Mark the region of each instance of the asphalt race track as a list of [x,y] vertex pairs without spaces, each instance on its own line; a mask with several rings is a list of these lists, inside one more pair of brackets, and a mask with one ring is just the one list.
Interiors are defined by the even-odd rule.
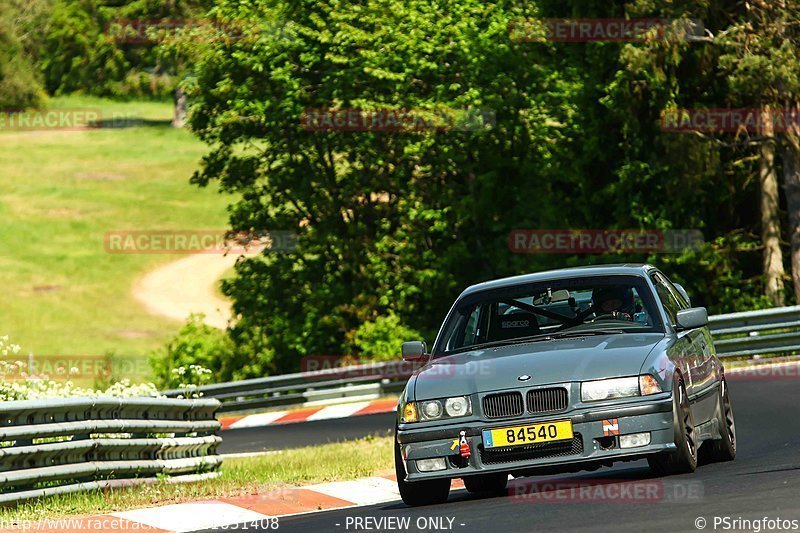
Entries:
[[335,419],[280,425],[226,430],[221,433],[223,441],[218,450],[223,454],[277,450],[358,439],[370,435],[390,436],[394,426],[395,412],[350,417],[346,419]]
[[[402,502],[284,517],[280,519],[280,532],[413,531],[457,531],[498,533],[546,530],[659,531],[751,531],[792,530],[791,522],[776,524],[775,519],[800,521],[800,380],[795,377],[776,380],[730,378],[730,389],[737,424],[738,456],[734,462],[701,466],[695,474],[658,478],[651,477],[645,461],[626,463],[593,472],[513,481],[579,482],[584,486],[597,486],[609,499],[600,502],[598,497],[565,498],[560,501],[543,489],[538,499],[510,496],[477,498],[462,490],[453,492],[446,504],[415,508],[406,507]],[[648,487],[657,487],[656,496],[615,498],[632,480]],[[386,517],[409,518],[409,525],[376,521]],[[757,523],[734,522],[735,518],[762,521]],[[763,522],[765,517],[773,522]]]

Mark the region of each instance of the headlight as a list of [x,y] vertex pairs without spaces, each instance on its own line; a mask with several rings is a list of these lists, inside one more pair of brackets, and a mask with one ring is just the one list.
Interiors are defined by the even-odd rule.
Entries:
[[[414,403],[410,402],[406,404],[404,410],[405,414],[412,412],[414,416],[403,416],[403,422],[415,422],[419,420],[427,421],[454,418],[472,415],[471,407],[471,403],[468,396],[460,396],[443,399],[429,400]],[[417,419],[417,409],[419,416]]]
[[581,399],[585,402],[599,401],[627,397],[640,396],[638,376],[629,377],[594,381],[585,382],[581,384]]
[[437,400],[430,401],[425,401],[421,403],[423,417],[426,419],[437,419],[441,417],[443,410],[441,402]]
[[653,376],[648,374],[637,376],[593,381],[581,383],[581,399],[585,402],[597,401],[629,397],[650,395],[662,392],[661,386]]
[[453,398],[448,398],[445,403],[445,410],[448,416],[453,417],[458,417],[470,414],[471,410],[470,402],[468,397],[455,397]]

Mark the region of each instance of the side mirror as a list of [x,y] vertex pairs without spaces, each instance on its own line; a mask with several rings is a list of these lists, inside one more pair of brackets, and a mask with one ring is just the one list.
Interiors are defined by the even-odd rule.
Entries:
[[683,330],[688,329],[692,329],[706,326],[708,323],[708,315],[705,307],[697,307],[677,311],[677,324],[678,328]]
[[426,357],[427,349],[425,342],[421,341],[412,341],[402,343],[402,359],[405,361],[418,361]]
[[691,301],[687,292],[683,286],[679,284],[674,284],[675,287],[678,291],[684,298],[689,305],[690,307],[691,305]]

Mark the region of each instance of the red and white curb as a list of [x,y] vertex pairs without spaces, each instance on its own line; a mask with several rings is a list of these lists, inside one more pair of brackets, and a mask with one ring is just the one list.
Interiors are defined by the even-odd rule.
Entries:
[[277,411],[264,413],[220,418],[223,430],[255,427],[344,418],[373,414],[395,412],[397,404],[397,399],[383,399],[379,400],[356,402],[326,406],[310,407],[287,411]]

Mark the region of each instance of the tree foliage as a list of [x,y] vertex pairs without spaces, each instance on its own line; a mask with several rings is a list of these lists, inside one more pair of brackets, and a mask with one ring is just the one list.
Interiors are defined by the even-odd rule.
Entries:
[[40,20],[42,11],[46,9],[46,3],[39,1],[24,3],[19,0],[0,0],[0,110],[17,110],[41,105],[46,97],[35,63],[35,48],[31,34]]
[[[796,281],[800,283],[800,130],[769,136],[746,133],[671,133],[661,127],[662,112],[672,108],[797,107],[800,82],[798,55],[800,8],[797,1],[535,0],[450,0],[279,0],[103,1],[40,0],[39,7],[15,25],[0,15],[0,95],[17,94],[16,106],[32,105],[45,89],[52,94],[75,92],[122,96],[164,95],[180,82],[189,97],[191,128],[210,148],[192,182],[234,194],[229,219],[233,230],[278,230],[298,233],[296,249],[242,260],[223,290],[233,298],[238,321],[230,333],[234,349],[198,325],[188,325],[164,357],[165,364],[202,363],[228,378],[296,370],[301,356],[349,354],[388,358],[408,336],[421,336],[430,343],[451,302],[465,286],[496,277],[587,263],[646,261],[657,264],[713,313],[767,306],[782,299],[775,269],[764,269],[764,250],[790,240]],[[702,248],[675,254],[590,256],[511,253],[507,238],[513,229],[699,229],[707,241]],[[662,18],[679,21],[701,20],[706,33],[690,40],[674,33],[640,42],[518,42],[509,36],[509,24],[524,18]],[[305,112],[319,109],[410,110],[434,113],[463,109],[494,118],[487,127],[399,132],[310,131],[301,124]],[[203,19],[239,32],[169,43],[123,43],[110,36],[106,25],[116,20],[183,20]],[[775,154],[774,172],[782,171],[787,191],[776,198],[770,216],[785,228],[766,243],[762,186],[766,146]],[[34,19],[43,28],[38,39],[14,27],[29,27]]]

